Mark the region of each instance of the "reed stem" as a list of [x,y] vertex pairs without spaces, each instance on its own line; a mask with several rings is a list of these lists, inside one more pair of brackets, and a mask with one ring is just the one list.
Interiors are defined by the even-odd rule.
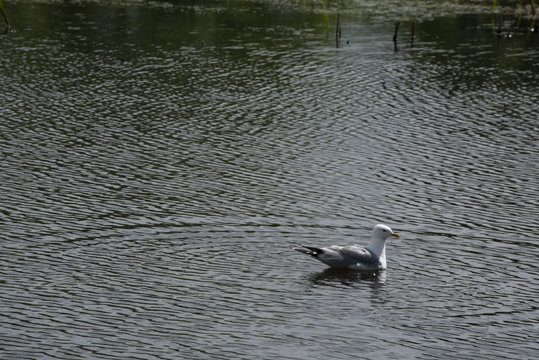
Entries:
[[411,29],[411,47],[415,46],[414,45],[415,35],[415,22],[412,22]]
[[11,28],[11,25],[10,25],[6,14],[5,11],[2,0],[0,0],[0,11],[4,19],[7,26],[7,30],[8,32]]
[[398,51],[398,33],[400,26],[400,21],[397,21],[395,25],[395,30],[393,39],[394,43],[394,50],[397,51]]
[[341,18],[340,13],[337,14],[336,33],[336,47],[339,48],[340,46],[341,34],[342,36],[341,27]]

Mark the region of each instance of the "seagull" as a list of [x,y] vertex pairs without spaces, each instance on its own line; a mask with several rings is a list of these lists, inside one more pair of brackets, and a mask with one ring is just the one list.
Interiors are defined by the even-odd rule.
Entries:
[[292,249],[308,255],[334,268],[369,271],[382,270],[387,268],[385,247],[387,238],[392,236],[400,239],[400,234],[394,233],[387,225],[379,224],[373,228],[372,235],[372,239],[369,245],[365,247],[358,245],[341,246],[335,245],[320,248],[302,245],[298,248]]

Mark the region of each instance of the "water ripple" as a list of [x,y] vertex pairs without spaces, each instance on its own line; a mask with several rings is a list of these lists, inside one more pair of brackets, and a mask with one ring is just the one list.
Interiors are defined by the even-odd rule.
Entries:
[[[291,25],[278,9],[272,26],[260,26],[216,19],[213,12],[199,12],[204,26],[194,25],[179,41],[177,10],[133,9],[123,15],[105,7],[75,7],[77,23],[58,8],[54,24],[67,24],[61,37],[22,26],[0,42],[5,58],[0,67],[5,90],[0,127],[0,195],[1,323],[0,355],[6,358],[218,358],[353,358],[361,349],[366,357],[407,358],[533,357],[539,349],[536,344],[537,224],[537,129],[533,64],[537,49],[509,44],[501,49],[483,41],[490,28],[479,26],[456,46],[448,46],[436,23],[422,22],[417,46],[394,52],[390,41],[393,24],[361,22],[346,27],[350,43],[337,50],[324,36],[319,14],[303,17],[304,25]],[[403,237],[388,244],[389,270],[375,275],[324,270],[323,265],[289,250],[295,244],[365,243],[375,222],[387,222]],[[104,12],[115,18],[137,14],[146,21],[114,30],[102,22]],[[155,15],[169,31],[154,31]],[[24,21],[18,7],[13,18]]]

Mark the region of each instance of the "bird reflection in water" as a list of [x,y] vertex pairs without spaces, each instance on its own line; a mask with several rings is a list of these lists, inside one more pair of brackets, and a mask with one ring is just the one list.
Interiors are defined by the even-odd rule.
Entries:
[[385,285],[387,274],[387,270],[369,271],[362,271],[346,270],[333,268],[329,268],[321,272],[312,275],[310,279],[313,285],[338,285],[353,286],[363,282],[370,282],[373,287],[381,287]]

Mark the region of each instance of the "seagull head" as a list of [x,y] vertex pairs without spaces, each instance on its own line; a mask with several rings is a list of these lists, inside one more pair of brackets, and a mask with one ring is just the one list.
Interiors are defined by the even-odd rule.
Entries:
[[393,232],[387,225],[379,224],[374,227],[372,234],[372,239],[370,243],[367,247],[372,253],[380,258],[382,268],[385,268],[386,264],[385,253],[386,239],[392,236],[399,238],[401,237],[398,234]]
[[398,238],[400,238],[400,234],[394,233],[388,226],[381,224],[379,224],[374,227],[373,232],[373,239],[377,239],[384,240],[391,236]]

